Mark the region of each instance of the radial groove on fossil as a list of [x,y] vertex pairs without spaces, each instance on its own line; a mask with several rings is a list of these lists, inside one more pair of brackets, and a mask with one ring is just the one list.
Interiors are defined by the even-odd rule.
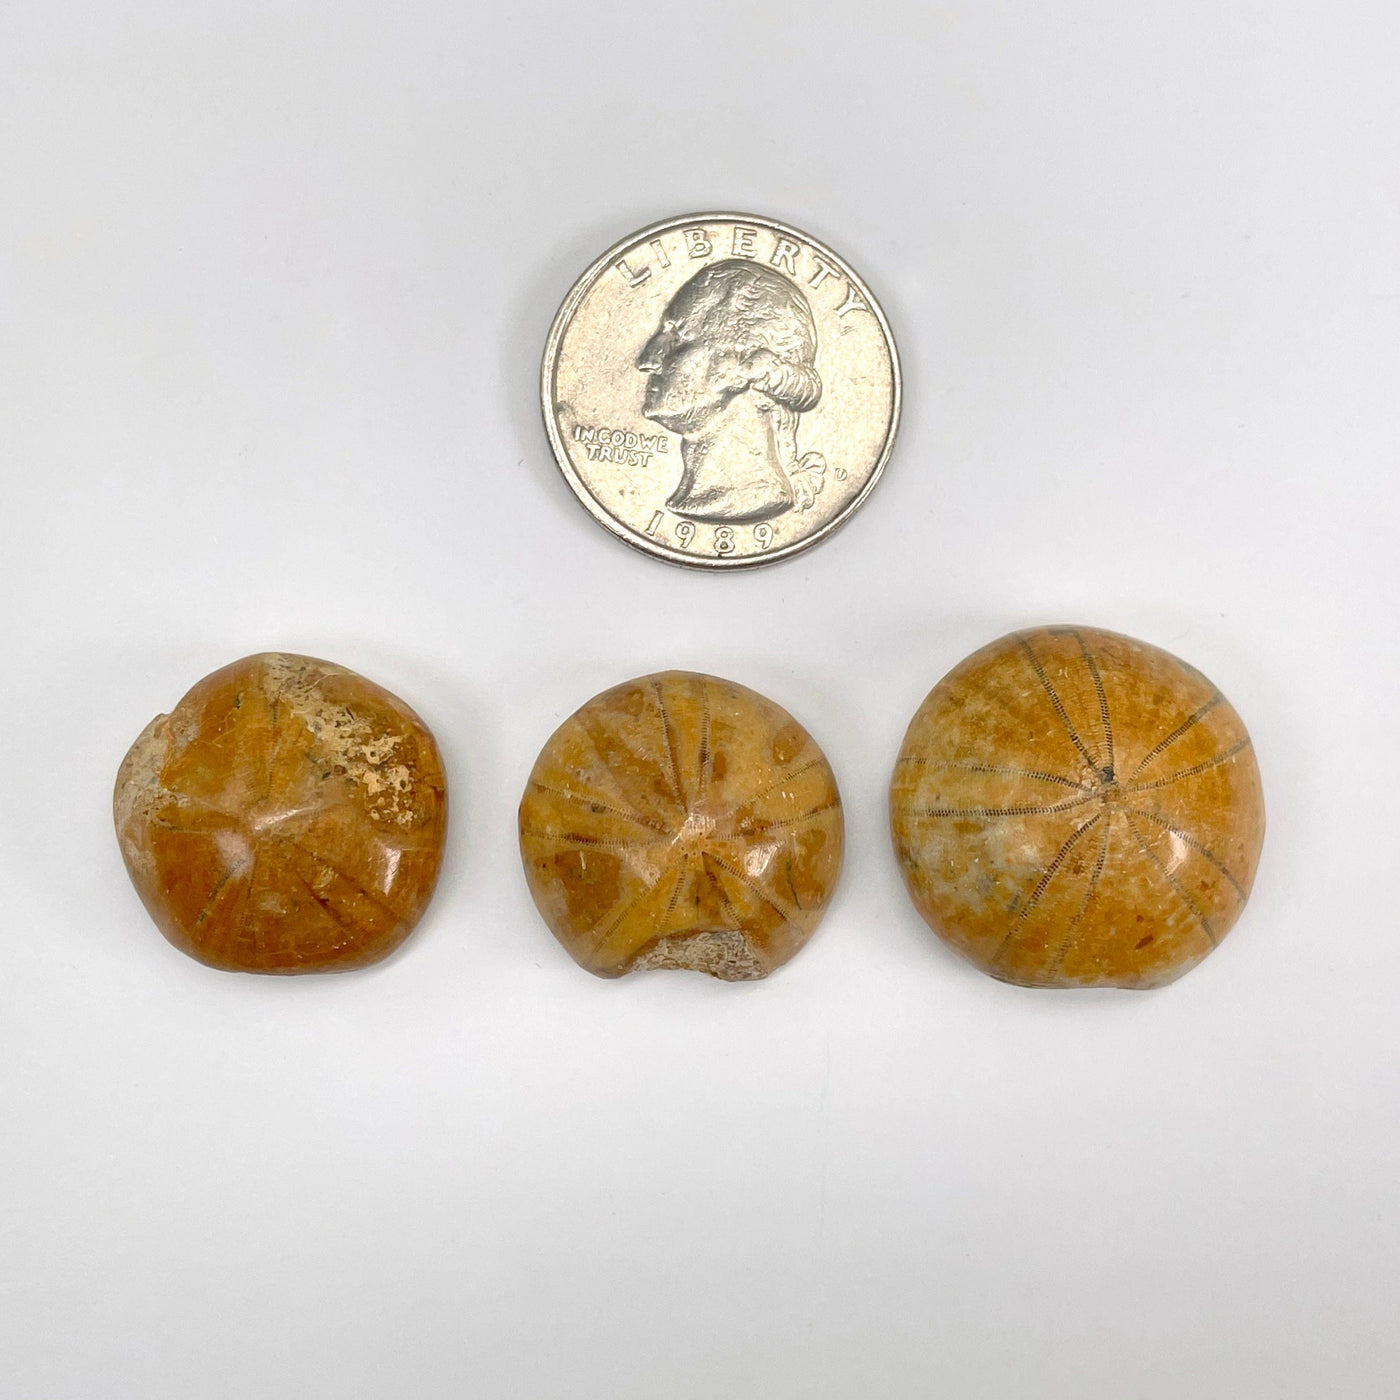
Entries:
[[434,738],[407,704],[345,667],[303,656],[267,653],[244,658],[202,679],[168,715],[155,719],[131,747],[118,776],[113,804],[117,835],[131,878],[154,921],[171,942],[202,962],[228,970],[287,973],[341,970],[376,962],[397,947],[417,923],[431,896],[441,863],[446,821],[446,788]]
[[1025,985],[1153,987],[1180,977],[1213,949],[1239,916],[1252,885],[1265,830],[1262,791],[1250,739],[1238,714],[1203,675],[1164,651],[1119,635],[1087,628],[1050,627],[1005,637],[968,657],[935,687],[913,718],[896,765],[890,795],[893,838],[909,890],[922,917],[952,945],[993,976]]
[[532,895],[547,924],[576,961],[598,975],[612,977],[640,968],[687,968],[732,981],[763,977],[796,953],[816,928],[838,878],[844,849],[841,807],[835,779],[822,752],[802,727],[774,703],[736,683],[694,673],[668,672],[624,683],[590,700],[558,729],[540,753],[519,807],[521,852]]

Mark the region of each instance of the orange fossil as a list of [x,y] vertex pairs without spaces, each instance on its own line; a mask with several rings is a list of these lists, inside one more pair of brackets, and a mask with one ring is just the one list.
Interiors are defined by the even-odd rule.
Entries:
[[951,944],[993,977],[1029,986],[1157,987],[1182,975],[1213,950],[1238,918],[1252,887],[1265,829],[1260,778],[1248,734],[1234,709],[1202,674],[1164,651],[1126,637],[1086,628],[1052,627],[1007,636],[968,657],[935,687],[912,719],[895,769],[890,795],[893,841],[918,912]]
[[729,980],[760,979],[796,953],[816,929],[838,878],[843,858],[843,821],[836,781],[820,748],[781,707],[738,684],[701,674],[669,672],[626,682],[590,700],[555,732],[538,757],[520,806],[520,842],[531,893],[545,921],[571,955],[589,971],[610,978],[639,968],[686,968]]
[[168,715],[157,717],[137,739],[117,775],[114,810],[119,843],[131,878],[154,921],[172,943],[199,960],[222,969],[277,973],[330,971],[361,967],[387,956],[411,932],[429,902],[440,868],[446,824],[445,780],[436,744],[421,720],[401,700],[350,670],[308,657],[267,652],[238,661],[201,680]]

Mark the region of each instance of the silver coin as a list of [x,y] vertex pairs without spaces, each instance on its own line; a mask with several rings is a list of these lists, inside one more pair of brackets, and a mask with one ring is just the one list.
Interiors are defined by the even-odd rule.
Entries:
[[604,253],[575,284],[553,322],[542,366],[542,405],[548,437],[565,479],[594,518],[631,546],[677,564],[710,568],[749,567],[789,556],[828,536],[866,500],[891,452],[900,414],[901,380],[895,340],[875,296],[845,261],[811,236],[773,220],[718,212],[673,219],[640,230]]

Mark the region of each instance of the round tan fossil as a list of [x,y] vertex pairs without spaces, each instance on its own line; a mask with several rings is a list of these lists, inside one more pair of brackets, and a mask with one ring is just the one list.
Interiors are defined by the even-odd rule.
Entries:
[[691,968],[728,981],[761,978],[794,955],[812,935],[834,889],[843,860],[843,822],[838,788],[825,756],[803,728],[781,707],[741,685],[706,675],[671,671],[626,682],[591,699],[554,733],[536,762],[519,809],[521,853],[532,895],[545,921],[571,955],[590,972],[610,978],[640,968]]
[[1085,628],[1053,627],[1009,635],[969,656],[933,689],[911,721],[895,770],[890,796],[893,839],[915,906],[943,938],[993,977],[1028,986],[1156,987],[1178,978],[1211,952],[1232,926],[1248,898],[1263,841],[1265,807],[1249,734],[1233,708],[1202,674],[1162,650],[1117,634]]
[[427,907],[440,869],[446,824],[446,784],[436,744],[423,722],[398,698],[350,670],[304,656],[269,653],[244,658],[202,679],[168,715],[155,719],[133,745],[118,774],[114,804],[117,835],[129,873],[153,920],[173,944],[200,961],[222,969],[274,973],[334,971],[364,966],[385,957],[405,939]]

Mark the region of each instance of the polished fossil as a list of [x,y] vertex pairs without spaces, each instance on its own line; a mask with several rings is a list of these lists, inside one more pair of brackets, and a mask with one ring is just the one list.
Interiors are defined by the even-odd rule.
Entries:
[[807,732],[781,707],[741,685],[711,676],[673,671],[629,681],[592,698],[553,734],[536,761],[519,808],[520,847],[531,893],[548,926],[573,957],[587,970],[608,978],[643,968],[694,969],[728,981],[761,978],[796,954],[817,927],[838,879],[843,857],[843,822],[838,788],[826,758]]
[[895,768],[889,799],[894,843],[911,896],[922,917],[948,942],[993,977],[1029,986],[1156,987],[1179,977],[1211,952],[1235,923],[1250,893],[1264,837],[1264,809],[1259,774],[1249,737],[1237,712],[1200,672],[1155,646],[1091,628],[1050,627],[1008,635],[968,657],[936,686],[913,717]]
[[241,659],[202,679],[169,714],[157,717],[132,745],[117,778],[113,809],[120,847],[132,881],[156,924],[174,945],[201,961],[221,969],[273,973],[332,971],[360,967],[386,957],[411,932],[429,902],[441,865],[447,813],[446,786],[439,752],[430,731],[406,704],[371,681],[332,663],[297,655],[266,653]]

